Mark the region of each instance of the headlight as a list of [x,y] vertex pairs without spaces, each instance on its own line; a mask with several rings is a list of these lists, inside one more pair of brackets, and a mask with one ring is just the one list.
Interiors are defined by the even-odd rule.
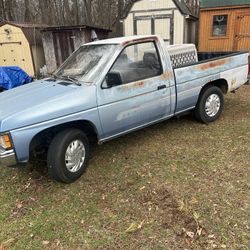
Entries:
[[10,135],[8,134],[3,134],[5,135],[1,135],[0,138],[0,147],[4,148],[4,149],[8,150],[12,148],[12,144],[11,142]]

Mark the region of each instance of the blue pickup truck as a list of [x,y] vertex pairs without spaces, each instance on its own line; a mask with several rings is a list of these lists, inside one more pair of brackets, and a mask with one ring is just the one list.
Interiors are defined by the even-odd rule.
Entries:
[[60,182],[71,183],[78,179],[84,172],[88,164],[90,147],[90,141],[94,140],[100,144],[133,131],[187,112],[192,111],[198,120],[205,123],[213,122],[218,119],[224,108],[224,94],[234,91],[247,82],[248,66],[248,52],[218,54],[208,53],[197,53],[196,49],[185,51],[185,44],[168,48],[159,36],[135,36],[103,40],[83,45],[75,52],[66,61],[52,77],[4,92],[0,94],[0,163],[7,166],[26,164],[33,153],[46,149],[48,170],[50,177]]

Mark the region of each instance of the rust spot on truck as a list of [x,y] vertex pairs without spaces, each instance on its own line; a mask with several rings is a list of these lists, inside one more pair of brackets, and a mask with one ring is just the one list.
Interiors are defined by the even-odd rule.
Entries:
[[202,70],[206,70],[208,69],[217,67],[222,66],[230,62],[230,60],[228,59],[222,59],[224,60],[219,60],[210,62],[203,64],[197,66],[197,69]]
[[235,77],[231,82],[232,88],[235,84],[236,86],[237,81]]
[[162,77],[163,80],[166,80],[167,78],[167,72],[165,72],[167,71],[163,72]]
[[136,89],[144,87],[144,82],[142,81],[137,81],[137,82],[126,84],[124,84],[120,86],[119,87],[120,90],[123,90]]
[[162,80],[167,80],[168,79],[172,80],[174,77],[173,71],[164,71],[162,75]]

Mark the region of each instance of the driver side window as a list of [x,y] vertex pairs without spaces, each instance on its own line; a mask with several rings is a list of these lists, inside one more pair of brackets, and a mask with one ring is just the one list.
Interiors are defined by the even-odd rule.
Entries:
[[148,42],[127,46],[122,52],[119,56],[109,72],[106,77],[105,81],[103,85],[104,88],[108,88],[141,80],[154,77],[162,74],[163,71],[159,55],[154,42]]

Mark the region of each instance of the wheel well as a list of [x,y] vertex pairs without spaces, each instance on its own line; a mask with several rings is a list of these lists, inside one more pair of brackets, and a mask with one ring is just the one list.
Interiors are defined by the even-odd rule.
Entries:
[[203,87],[201,91],[202,94],[203,90],[208,88],[212,86],[216,86],[216,87],[220,88],[223,93],[223,94],[227,94],[228,90],[228,84],[226,80],[224,79],[218,79],[214,81],[212,81],[208,83],[204,86]]
[[29,149],[30,149],[30,152],[33,152],[34,150],[38,150],[46,148],[47,149],[52,140],[55,136],[58,133],[66,129],[72,128],[74,129],[78,129],[82,130],[86,134],[90,141],[91,142],[97,142],[97,132],[95,127],[91,122],[83,120],[84,121],[75,121],[62,124],[52,127],[46,129],[42,131],[35,135],[31,141]]

